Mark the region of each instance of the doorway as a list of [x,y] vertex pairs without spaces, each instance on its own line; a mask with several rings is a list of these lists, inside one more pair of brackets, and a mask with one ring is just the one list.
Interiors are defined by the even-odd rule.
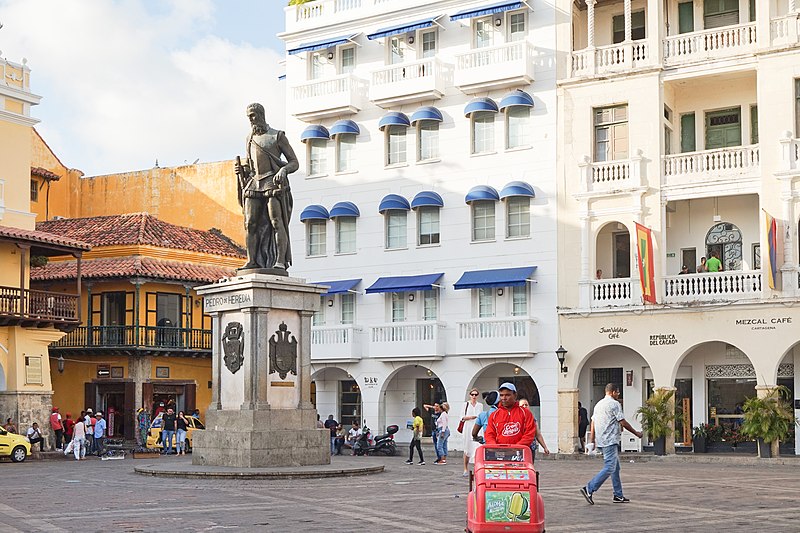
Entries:
[[613,234],[614,248],[614,278],[630,278],[630,263],[631,259],[630,238],[629,233],[626,231]]
[[420,406],[421,414],[424,424],[424,429],[423,436],[431,436],[431,429],[433,426],[433,410],[428,411],[421,407],[424,404],[432,405],[436,402],[443,402],[447,401],[445,390],[442,383],[438,377],[432,376],[429,378],[416,379],[416,396],[417,398],[416,405]]
[[619,401],[623,403],[623,368],[596,368],[592,369],[592,387],[591,408],[589,412],[593,411],[594,405],[605,397],[605,388],[607,384],[612,383],[616,384],[620,392]]

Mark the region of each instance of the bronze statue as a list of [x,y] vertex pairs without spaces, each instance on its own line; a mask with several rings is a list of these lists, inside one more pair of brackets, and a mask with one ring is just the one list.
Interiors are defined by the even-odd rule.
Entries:
[[238,200],[243,209],[246,237],[247,263],[238,270],[261,269],[273,269],[284,275],[291,264],[291,248],[289,240],[289,225],[293,204],[288,175],[299,168],[296,156],[283,131],[270,128],[266,121],[264,106],[255,102],[247,107],[247,115],[253,130],[247,137],[246,150],[246,161],[244,166],[238,156],[234,167],[238,180]]

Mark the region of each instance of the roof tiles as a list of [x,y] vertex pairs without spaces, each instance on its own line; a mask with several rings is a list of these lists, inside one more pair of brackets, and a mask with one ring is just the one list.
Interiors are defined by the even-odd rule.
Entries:
[[[160,260],[144,257],[135,256],[131,257],[84,260],[81,265],[81,274],[83,279],[116,278],[131,278],[136,277],[154,279],[199,282],[212,282],[235,274],[235,269],[216,266],[197,265],[192,263]],[[31,269],[31,281],[38,282],[77,279],[77,261],[59,261],[51,262],[44,266]]]

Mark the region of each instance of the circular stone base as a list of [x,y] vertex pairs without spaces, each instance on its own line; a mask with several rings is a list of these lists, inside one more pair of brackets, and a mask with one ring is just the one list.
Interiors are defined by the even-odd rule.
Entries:
[[171,462],[166,464],[150,464],[134,467],[134,471],[139,474],[160,477],[189,478],[230,479],[281,479],[347,477],[380,473],[384,471],[384,465],[357,466],[327,465],[318,465],[298,467],[263,468],[244,468],[207,466],[181,462]]

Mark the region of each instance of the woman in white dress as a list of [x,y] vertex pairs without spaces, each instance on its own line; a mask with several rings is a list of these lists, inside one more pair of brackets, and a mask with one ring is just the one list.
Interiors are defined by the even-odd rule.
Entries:
[[472,388],[469,393],[469,398],[464,409],[462,418],[463,426],[462,433],[464,454],[463,458],[464,478],[469,475],[468,467],[470,459],[474,454],[478,444],[472,437],[472,430],[478,415],[483,411],[483,405],[477,401],[481,393],[475,388]]

